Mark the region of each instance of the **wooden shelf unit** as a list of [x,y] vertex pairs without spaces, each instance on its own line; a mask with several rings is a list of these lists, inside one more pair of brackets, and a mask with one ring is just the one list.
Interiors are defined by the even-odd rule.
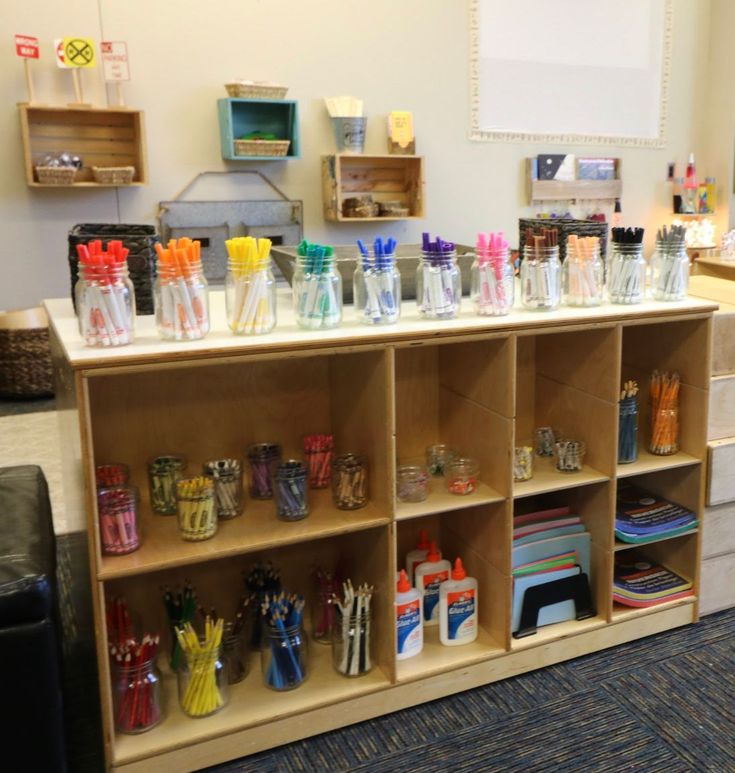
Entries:
[[529,202],[553,201],[610,200],[620,199],[622,195],[621,160],[615,159],[616,178],[608,180],[582,179],[568,180],[545,180],[534,177],[534,168],[535,158],[526,158],[526,177]]
[[[408,155],[378,155],[336,154],[322,157],[322,174],[323,208],[325,220],[336,222],[373,222],[424,218],[424,160],[422,156]],[[407,217],[382,216],[370,217],[345,217],[342,212],[343,199],[369,194],[377,202],[397,201],[410,210]]]
[[[285,338],[217,345],[217,330],[208,346],[169,345],[144,336],[140,343],[92,359],[79,347],[70,312],[61,318],[56,301],[48,303],[59,406],[68,418],[65,446],[77,454],[65,481],[68,495],[79,494],[82,478],[85,482],[102,712],[108,767],[129,773],[194,770],[696,621],[697,599],[631,611],[612,603],[615,491],[623,465],[617,466],[617,402],[620,380],[645,377],[653,368],[677,368],[682,374],[682,453],[653,463],[645,458],[629,478],[702,513],[712,304],[695,301],[630,310],[626,317],[601,307],[576,316],[516,314],[474,326],[463,320],[429,327],[410,317],[365,339],[326,331],[322,337],[289,329]],[[263,686],[257,656],[224,711],[203,720],[189,719],[178,709],[174,675],[164,674],[166,716],[159,727],[135,737],[114,734],[105,623],[105,597],[123,594],[149,630],[167,630],[158,588],[191,579],[203,606],[233,607],[242,589],[242,573],[257,559],[272,559],[283,571],[284,586],[310,595],[309,567],[336,561],[341,556],[353,580],[375,584],[376,668],[364,678],[346,679],[333,672],[328,649],[310,641],[310,675],[305,685],[289,693],[273,693]],[[152,515],[143,494],[143,547],[128,557],[101,557],[93,483],[95,463],[114,460],[131,464],[133,482],[146,491],[145,459],[160,452],[184,453],[193,472],[209,457],[242,456],[249,442],[281,441],[286,455],[298,455],[304,432],[334,432],[337,448],[364,451],[370,463],[370,506],[352,513],[335,510],[324,492],[313,497],[310,518],[294,525],[277,521],[272,503],[246,500],[245,513],[204,544],[194,545],[179,540],[175,518]],[[591,582],[596,616],[540,628],[537,634],[517,641],[510,636],[512,515],[568,503],[582,518],[592,537]],[[423,528],[438,540],[446,558],[461,555],[470,575],[479,579],[479,638],[469,646],[448,648],[438,643],[435,629],[428,631],[425,651],[408,661],[396,662],[393,611],[395,574]],[[395,462],[424,456],[426,445],[444,441],[479,459],[481,487],[473,497],[451,496],[435,480],[428,500],[411,506],[395,502]],[[541,485],[529,490],[512,482],[512,447],[540,425],[551,425],[588,442],[589,473],[577,475],[540,471]],[[700,531],[639,548],[699,584]]]
[[[30,187],[58,188],[127,187],[145,185],[148,180],[143,111],[124,108],[101,108],[42,106],[19,104],[26,179]],[[80,156],[84,166],[76,173],[75,182],[69,185],[59,185],[39,183],[35,168],[46,154],[66,152]],[[94,182],[92,166],[108,167],[135,166],[133,182],[128,185],[111,185]]]

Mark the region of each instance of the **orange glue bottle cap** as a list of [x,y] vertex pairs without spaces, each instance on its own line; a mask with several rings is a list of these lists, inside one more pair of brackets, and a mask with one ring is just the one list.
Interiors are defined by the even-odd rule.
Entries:
[[424,550],[429,550],[430,544],[427,530],[422,529],[419,534],[417,545],[417,549]]
[[467,574],[462,562],[461,558],[457,557],[455,561],[453,569],[451,575],[453,580],[462,580],[466,578]]
[[426,562],[437,562],[441,560],[441,555],[438,550],[435,541],[431,541],[429,551],[426,558]]
[[405,570],[401,568],[399,578],[397,582],[397,591],[400,593],[405,593],[411,590],[411,585],[409,581]]

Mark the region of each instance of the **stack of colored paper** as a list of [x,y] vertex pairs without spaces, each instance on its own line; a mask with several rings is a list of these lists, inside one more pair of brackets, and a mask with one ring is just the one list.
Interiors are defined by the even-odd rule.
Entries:
[[613,588],[613,599],[620,604],[635,607],[645,607],[693,596],[692,581],[684,578],[665,567],[642,557],[635,556],[626,551],[624,555],[619,553],[616,557]]
[[644,543],[685,533],[696,528],[698,524],[696,516],[692,511],[633,485],[619,486],[617,497],[615,535],[619,540],[629,543]]

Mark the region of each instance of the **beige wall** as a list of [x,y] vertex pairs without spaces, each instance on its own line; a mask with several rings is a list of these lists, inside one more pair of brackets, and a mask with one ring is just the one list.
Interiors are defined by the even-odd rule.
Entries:
[[[219,153],[216,99],[224,95],[223,82],[233,76],[280,81],[290,86],[289,97],[300,100],[302,159],[295,161],[259,165],[289,197],[305,201],[305,231],[310,239],[341,243],[386,231],[403,241],[415,241],[423,228],[459,240],[472,240],[477,229],[503,229],[515,235],[519,215],[526,214],[522,159],[539,152],[560,150],[559,146],[477,143],[468,141],[468,11],[464,0],[251,0],[66,0],[2,0],[0,20],[8,35],[0,51],[1,117],[0,174],[0,262],[5,280],[0,287],[0,308],[16,307],[67,293],[66,232],[73,223],[91,221],[153,222],[158,201],[170,198],[200,171],[226,169]],[[23,176],[16,102],[26,99],[21,65],[14,55],[10,33],[17,32],[41,37],[43,58],[37,68],[38,99],[60,104],[72,98],[68,75],[54,68],[50,54],[52,38],[69,33],[128,42],[134,81],[124,87],[128,104],[145,110],[151,183],[147,188],[97,191],[28,189]],[[327,226],[322,220],[319,157],[335,148],[321,97],[345,93],[363,96],[369,118],[367,152],[384,152],[386,115],[392,108],[414,111],[419,152],[427,158],[427,219],[370,229],[354,225]],[[651,230],[670,215],[670,200],[664,180],[667,160],[684,161],[690,149],[703,153],[705,108],[708,86],[710,0],[675,0],[675,25],[670,100],[668,148],[662,150],[620,149],[624,173],[623,219],[626,224],[643,224]],[[88,95],[95,104],[103,104],[104,90],[98,71],[86,78]],[[607,154],[607,149],[564,147],[563,151]]]

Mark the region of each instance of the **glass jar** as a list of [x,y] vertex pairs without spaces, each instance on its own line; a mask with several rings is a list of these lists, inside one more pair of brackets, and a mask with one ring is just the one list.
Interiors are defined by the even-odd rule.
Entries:
[[430,252],[422,251],[421,261],[418,267],[416,277],[416,295],[418,312],[421,317],[427,319],[453,319],[458,316],[460,308],[462,291],[461,274],[456,258],[456,250],[448,252]]
[[249,265],[243,261],[230,259],[225,280],[225,298],[228,326],[235,334],[246,335],[270,333],[276,325],[276,285],[272,269],[270,255],[262,259],[258,258]]
[[643,256],[643,245],[638,243],[634,244],[613,242],[608,263],[608,277],[607,281],[608,297],[611,303],[620,304],[638,304],[643,302],[645,293],[645,284],[647,268],[646,262]]
[[323,489],[329,486],[331,479],[331,469],[334,443],[332,435],[314,434],[305,436],[303,440],[304,452],[309,473],[309,486],[313,489]]
[[97,465],[95,469],[96,483],[98,488],[117,486],[123,486],[128,483],[130,476],[129,466],[121,463],[109,463],[107,464]]
[[554,450],[556,463],[556,469],[561,472],[577,472],[582,471],[586,447],[584,442],[573,440],[558,439],[555,444]]
[[211,651],[205,649],[199,653],[187,652],[181,657],[178,672],[178,689],[179,703],[182,710],[188,717],[199,718],[212,715],[222,709],[229,702],[229,677],[227,664],[220,647]]
[[137,509],[137,490],[132,486],[115,486],[99,489],[97,495],[97,500],[101,545],[102,553],[106,555],[121,555],[133,552],[140,547],[140,538]]
[[269,624],[264,627],[264,639],[261,651],[261,665],[264,682],[267,687],[277,691],[287,691],[298,687],[306,680],[308,673],[307,640],[300,625],[275,627]]
[[506,249],[500,256],[488,258],[476,258],[471,267],[471,285],[470,294],[476,314],[483,316],[501,316],[509,314],[514,304],[514,271],[513,266],[509,261],[508,251]]
[[561,266],[558,246],[536,248],[532,245],[525,245],[523,251],[524,255],[521,264],[521,300],[524,307],[528,309],[549,311],[558,309],[561,299]]
[[306,257],[300,256],[299,265],[292,279],[292,287],[296,320],[299,326],[306,329],[329,329],[338,327],[342,317],[342,278],[334,263],[334,256],[318,257]]
[[685,243],[671,245],[657,239],[656,248],[651,261],[651,286],[654,299],[660,301],[681,301],[687,297],[690,263]]
[[166,515],[173,515],[177,514],[176,493],[176,484],[182,477],[188,463],[183,456],[173,455],[165,455],[153,458],[148,463],[148,470],[150,497],[150,502],[153,512]]
[[538,456],[547,457],[553,456],[554,452],[554,444],[559,433],[551,427],[540,427],[535,430],[535,451]]
[[353,275],[354,306],[357,320],[368,325],[380,325],[393,324],[399,321],[401,309],[401,276],[394,263],[394,256],[385,256],[377,259],[382,262],[381,267],[369,268],[365,270],[359,263]]
[[226,665],[229,685],[235,684],[241,681],[246,677],[248,668],[248,653],[245,633],[242,627],[235,628],[232,622],[227,622],[224,627],[222,642],[222,658]]
[[177,495],[178,523],[181,538],[187,541],[202,541],[213,537],[217,533],[218,521],[214,496],[214,481],[210,478],[201,476],[193,478],[185,478],[177,481]]
[[105,347],[126,345],[132,343],[134,339],[135,305],[134,287],[129,277],[127,262],[118,263],[110,261],[92,265],[80,262],[78,268],[78,280],[75,286],[75,296],[79,331],[86,345],[92,347]]
[[222,459],[208,462],[203,465],[203,473],[213,478],[216,509],[218,520],[228,520],[240,515],[243,510],[242,498],[243,494],[242,467],[240,460],[234,459]]
[[531,445],[523,445],[514,447],[513,480],[516,482],[522,482],[532,479],[533,475],[533,464],[534,450]]
[[426,448],[426,456],[428,471],[431,475],[436,476],[444,475],[447,464],[451,462],[458,454],[457,450],[445,444],[434,444]]
[[679,452],[679,409],[677,405],[676,407],[657,409],[651,410],[651,441],[649,447],[650,452],[656,455],[671,455]]
[[310,605],[312,614],[312,638],[319,644],[331,645],[332,639],[332,631],[336,615],[336,606],[333,602],[336,595],[341,592],[341,581],[335,573],[325,572],[318,570],[313,574],[316,583],[315,594],[315,602]]
[[150,659],[133,666],[116,665],[113,672],[114,686],[113,698],[115,727],[120,733],[135,734],[147,731],[159,724],[162,718],[161,683],[161,675],[155,664],[154,659]]
[[205,337],[210,330],[208,284],[200,262],[189,262],[184,266],[178,263],[166,262],[162,263],[159,259],[157,266],[158,274],[154,284],[154,302],[156,323],[159,335],[162,339],[180,341],[201,339]]
[[469,458],[457,457],[448,464],[445,471],[445,476],[447,484],[447,488],[450,493],[461,495],[468,495],[474,493],[477,489],[478,484],[479,464],[476,460]]
[[638,400],[635,396],[623,398],[619,402],[619,426],[618,449],[618,463],[623,464],[635,462],[638,457]]
[[367,464],[364,457],[351,453],[347,453],[336,457],[333,464],[332,487],[334,504],[340,509],[347,510],[359,509],[367,504],[368,478]]
[[399,501],[406,502],[420,502],[425,501],[428,495],[428,481],[429,477],[428,472],[425,466],[421,464],[409,464],[398,465],[396,473],[397,487],[397,497]]
[[579,247],[570,250],[568,243],[566,258],[562,266],[562,300],[565,305],[572,307],[592,307],[601,305],[603,297],[604,267],[600,255],[599,242],[594,246],[584,246],[588,239],[579,239],[576,243]]
[[281,458],[281,446],[276,443],[259,443],[248,446],[247,455],[250,466],[250,484],[249,491],[252,499],[269,499],[273,497],[273,487],[271,477],[271,466]]
[[277,514],[280,519],[287,521],[296,521],[307,517],[309,511],[307,493],[307,471],[305,465],[299,460],[289,459],[280,462],[274,466],[273,474]]
[[332,660],[335,670],[342,675],[350,677],[357,677],[369,673],[373,667],[373,638],[371,634],[372,624],[369,608],[353,615],[339,615],[333,627],[332,650]]

